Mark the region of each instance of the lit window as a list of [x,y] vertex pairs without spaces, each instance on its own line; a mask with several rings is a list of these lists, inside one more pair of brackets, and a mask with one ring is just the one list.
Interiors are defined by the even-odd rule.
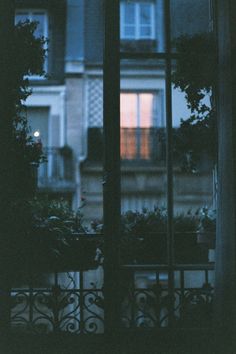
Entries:
[[121,93],[120,97],[121,141],[121,159],[141,159],[146,160],[151,158],[152,152],[152,135],[153,131],[152,128],[156,126],[155,93]]
[[121,2],[121,18],[120,25],[121,39],[133,40],[150,39],[155,39],[154,12],[154,2],[126,2]]
[[[48,36],[48,23],[47,12],[44,10],[27,10],[23,9],[21,10],[17,10],[15,14],[15,23],[22,22],[27,21],[25,20],[33,21],[37,22],[37,27],[34,33],[34,34],[36,38],[40,37],[44,37],[47,38]],[[30,78],[33,79],[42,79],[45,78],[37,75],[36,75],[31,75]],[[44,65],[44,71],[47,72],[47,58],[45,58]]]

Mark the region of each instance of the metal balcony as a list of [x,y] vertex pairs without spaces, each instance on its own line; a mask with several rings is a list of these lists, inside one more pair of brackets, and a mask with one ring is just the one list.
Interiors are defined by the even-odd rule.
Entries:
[[65,151],[61,148],[53,147],[48,147],[44,149],[44,153],[46,157],[46,162],[41,163],[38,169],[38,187],[40,191],[65,192],[70,192],[74,191],[75,187],[74,167],[73,154]]

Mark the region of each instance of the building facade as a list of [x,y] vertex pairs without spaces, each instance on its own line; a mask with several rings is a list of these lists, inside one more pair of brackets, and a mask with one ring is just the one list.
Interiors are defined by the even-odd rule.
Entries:
[[[87,220],[102,219],[103,189],[103,87],[104,8],[102,0],[36,0],[17,0],[16,21],[28,19],[38,21],[36,35],[42,35],[48,38],[45,66],[46,77],[29,77],[33,93],[27,100],[29,122],[32,134],[43,143],[48,162],[41,165],[38,172],[38,182],[39,192],[48,194],[53,198],[63,197],[69,200],[73,208],[77,208],[84,202],[84,215]],[[165,157],[166,145],[165,141],[166,129],[165,94],[165,66],[161,60],[142,60],[138,59],[128,60],[124,58],[121,62],[120,101],[121,141],[120,149],[121,157],[122,211],[131,210],[140,210],[144,207],[151,209],[156,205],[166,206],[166,176]],[[120,6],[120,39],[121,51],[137,52],[164,52],[164,35],[165,31],[164,0],[156,0],[130,1],[122,0]],[[174,168],[174,203],[176,212],[196,209],[212,203],[212,170],[203,164],[202,168],[195,174],[184,173],[177,164]],[[172,36],[173,40],[181,35],[210,31],[210,13],[208,1],[202,0],[197,3],[193,1],[173,1],[171,6],[172,20]],[[187,118],[189,114],[183,94],[173,87],[173,127],[178,128],[181,118]]]

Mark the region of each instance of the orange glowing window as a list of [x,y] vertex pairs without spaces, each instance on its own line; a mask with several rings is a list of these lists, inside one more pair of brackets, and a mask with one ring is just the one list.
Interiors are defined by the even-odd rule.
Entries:
[[121,159],[150,159],[151,152],[150,145],[150,136],[151,128],[153,125],[153,117],[154,93],[121,93],[120,98],[121,141]]

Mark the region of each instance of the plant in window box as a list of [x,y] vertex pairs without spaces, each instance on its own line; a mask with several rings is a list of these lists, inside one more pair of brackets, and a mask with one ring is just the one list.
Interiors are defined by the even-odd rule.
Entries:
[[200,221],[198,229],[198,242],[202,244],[206,244],[209,249],[215,249],[216,229],[216,211],[205,207],[200,210]]
[[129,211],[123,214],[121,218],[122,232],[120,251],[121,262],[140,263],[162,263],[166,261],[166,223],[165,210],[157,207],[152,212],[145,208],[144,208],[142,212],[134,211]]
[[[152,212],[144,208],[142,213],[129,211],[123,214],[121,218],[122,224],[122,232],[120,252],[121,256],[121,262],[126,263],[144,263],[148,264],[153,263],[167,263],[167,210],[164,208],[155,208]],[[199,223],[199,218],[197,212],[195,215],[190,212],[186,214],[180,214],[175,216],[173,220],[174,234],[175,263],[194,263],[207,262],[207,250],[197,243],[197,231]]]
[[175,263],[190,263],[188,264],[194,263],[207,262],[208,258],[208,252],[205,248],[200,246],[197,241],[197,231],[199,223],[199,217],[197,211],[194,215],[190,210],[185,214],[183,213],[175,216],[173,221],[174,233],[174,243]]
[[38,268],[38,272],[47,271],[77,271],[97,268],[100,263],[102,255],[99,247],[101,242],[96,238],[88,234],[87,228],[83,226],[83,216],[80,209],[76,212],[71,211],[68,205],[65,201],[51,201],[50,203],[46,200],[36,200],[32,203],[33,211],[33,222],[31,246],[32,250],[32,268]]

